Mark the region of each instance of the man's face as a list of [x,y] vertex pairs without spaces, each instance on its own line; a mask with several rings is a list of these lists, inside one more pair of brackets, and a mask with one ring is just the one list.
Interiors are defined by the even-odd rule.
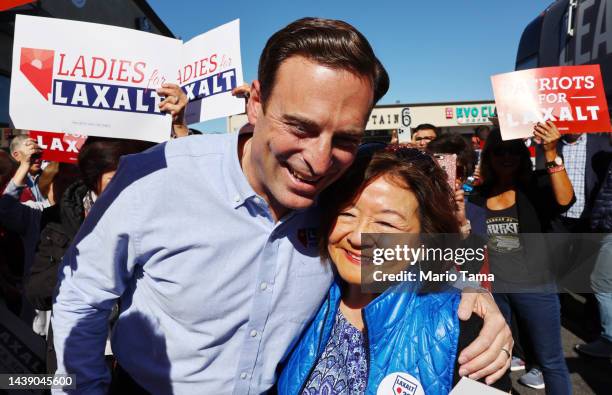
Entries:
[[436,134],[434,130],[430,129],[423,129],[418,131],[413,134],[413,142],[418,146],[423,148],[427,146],[430,141],[435,140],[436,136]]
[[569,143],[573,143],[577,141],[581,136],[583,134],[564,134],[562,137],[563,140]]
[[[42,161],[39,154],[35,156],[31,157],[30,161],[29,174],[34,175],[36,175],[40,173],[42,169],[41,167]],[[16,161],[21,163],[25,158],[25,154],[20,150],[13,152],[12,156]]]
[[258,81],[254,81],[248,107],[249,122],[255,125],[253,136],[250,141],[250,158],[243,167],[251,186],[266,199],[278,218],[289,209],[300,209],[312,205],[317,195],[340,176],[352,163],[363,134],[367,120],[373,104],[373,91],[371,82],[348,71],[331,69],[299,56],[294,56],[284,61],[278,69],[275,84],[265,105],[265,111],[262,105]]

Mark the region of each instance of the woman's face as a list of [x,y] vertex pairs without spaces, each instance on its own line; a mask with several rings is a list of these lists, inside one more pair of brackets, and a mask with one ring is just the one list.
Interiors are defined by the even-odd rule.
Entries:
[[116,172],[116,170],[111,170],[113,171],[108,171],[104,173],[102,173],[99,179],[98,186],[98,190],[97,194],[100,195],[106,188],[110,182]]
[[519,168],[520,164],[521,147],[514,143],[502,143],[492,148],[491,165],[496,176],[513,176]]
[[356,285],[361,284],[361,253],[362,248],[361,233],[420,233],[420,222],[418,214],[419,204],[413,192],[408,188],[398,186],[396,182],[389,181],[387,177],[379,177],[365,188],[356,200],[341,210],[331,231],[328,242],[328,252],[341,278],[349,284]]

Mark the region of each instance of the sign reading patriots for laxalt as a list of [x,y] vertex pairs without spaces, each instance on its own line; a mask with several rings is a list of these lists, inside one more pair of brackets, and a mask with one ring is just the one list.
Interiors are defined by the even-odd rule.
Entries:
[[170,137],[171,116],[160,111],[159,106],[163,99],[155,91],[164,83],[178,83],[186,93],[191,103],[187,110],[187,115],[192,114],[192,122],[243,112],[244,102],[231,96],[231,90],[243,82],[240,56],[238,20],[198,36],[184,45],[180,40],[135,30],[90,23],[17,15],[16,19],[10,101],[10,117],[16,128],[35,130],[53,130],[98,136],[127,138],[162,142]]

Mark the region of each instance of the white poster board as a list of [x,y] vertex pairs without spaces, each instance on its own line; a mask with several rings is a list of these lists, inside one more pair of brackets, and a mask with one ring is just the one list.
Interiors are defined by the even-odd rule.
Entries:
[[[160,111],[158,106],[163,99],[155,91],[164,83],[176,83],[196,93],[190,106],[190,123],[244,112],[244,100],[231,97],[231,90],[243,82],[240,53],[239,20],[234,21],[196,37],[185,45],[179,40],[136,30],[98,24],[59,19],[16,15],[9,113],[15,128],[33,130],[76,133],[94,136],[125,138],[159,142],[168,140],[171,128],[171,116]],[[192,75],[188,79],[186,73],[190,68]]]
[[179,71],[179,83],[187,95],[190,101],[185,114],[186,122],[190,124],[244,112],[245,104],[243,99],[236,98],[231,95],[231,89],[243,84],[243,77],[241,61],[239,20],[237,19],[200,35],[185,43],[182,52],[182,61]]
[[181,41],[136,30],[67,20],[16,15],[9,113],[16,128],[35,130],[72,132],[105,137],[118,137],[154,141],[167,140],[171,125],[171,116],[160,112],[158,106],[161,99],[154,90],[164,82],[175,82],[177,65],[181,49]]

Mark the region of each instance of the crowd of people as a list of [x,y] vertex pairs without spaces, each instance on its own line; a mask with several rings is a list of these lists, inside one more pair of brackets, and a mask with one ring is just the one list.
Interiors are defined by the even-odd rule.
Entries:
[[[576,346],[578,351],[592,357],[612,358],[612,142],[606,134],[560,134],[553,122],[536,123],[531,141],[537,147],[535,164],[523,139],[503,141],[498,127],[477,129],[473,137],[440,132],[432,123],[413,128],[411,143],[360,143],[370,111],[389,88],[390,78],[365,37],[350,24],[337,20],[306,18],[293,22],[270,37],[260,57],[257,81],[234,92],[247,98],[248,127],[235,134],[196,135],[184,125],[185,96],[178,86],[166,83],[159,91],[165,98],[159,107],[173,116],[172,140],[158,145],[134,140],[89,137],[80,150],[77,165],[42,163],[39,145],[25,135],[14,136],[8,153],[0,150],[0,300],[47,342],[46,372],[75,374],[77,389],[53,391],[89,394],[203,393],[374,394],[382,384],[426,394],[447,394],[464,376],[510,392],[509,369],[528,369],[520,382],[554,395],[573,392],[561,342],[561,313],[554,267],[570,265],[581,257],[570,233],[606,232],[591,278],[603,329],[597,341]],[[362,253],[367,247],[361,235],[366,234],[458,234],[465,243],[484,242],[488,248],[487,262],[469,270],[496,274],[492,283],[454,282],[425,293],[428,284],[400,282],[377,294],[363,291]],[[547,232],[568,233],[566,264],[543,262],[557,256],[545,248]],[[436,160],[436,154],[456,154],[456,179],[453,186]],[[518,325],[527,329],[518,345]]]

